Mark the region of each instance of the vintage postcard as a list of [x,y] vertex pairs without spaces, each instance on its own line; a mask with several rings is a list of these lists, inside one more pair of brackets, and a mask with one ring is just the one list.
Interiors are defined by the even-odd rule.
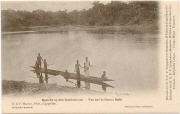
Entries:
[[1,1],[1,56],[2,60],[1,64],[2,100],[2,113],[91,113],[179,113],[180,106],[179,81],[179,1],[85,1],[27,1]]

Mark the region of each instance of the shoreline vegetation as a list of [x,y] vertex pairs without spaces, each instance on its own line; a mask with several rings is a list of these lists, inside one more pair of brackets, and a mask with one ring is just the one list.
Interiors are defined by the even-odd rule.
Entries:
[[157,34],[159,33],[158,29],[154,29],[154,27],[153,25],[151,26],[148,25],[144,27],[143,25],[124,26],[84,26],[80,25],[78,26],[60,26],[56,27],[48,26],[41,26],[27,27],[15,29],[11,29],[4,31],[2,31],[2,35],[11,34],[20,34],[37,33],[56,33],[60,32],[77,31],[87,31],[92,33],[105,34],[115,34],[113,33],[120,34]]
[[158,18],[158,2],[154,1],[134,1],[129,3],[118,1],[113,1],[105,5],[99,2],[94,2],[93,7],[87,10],[82,10],[80,11],[74,10],[70,12],[66,10],[62,11],[54,11],[56,12],[49,11],[45,11],[40,9],[32,11],[32,12],[24,10],[20,10],[16,11],[11,9],[1,10],[2,18],[2,34],[15,33],[30,33],[34,32],[41,33],[60,32],[73,31],[87,31],[97,33],[121,33],[140,34],[144,34],[148,33],[153,34],[158,34],[159,30]]

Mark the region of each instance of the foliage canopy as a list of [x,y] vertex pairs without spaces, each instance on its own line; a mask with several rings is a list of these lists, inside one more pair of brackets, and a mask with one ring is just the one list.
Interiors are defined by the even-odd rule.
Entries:
[[110,3],[105,5],[101,3],[97,2],[93,2],[93,7],[87,10],[83,10],[79,11],[75,10],[70,12],[67,12],[67,10],[61,11],[60,10],[55,12],[49,11],[44,11],[40,9],[31,12],[23,10],[17,11],[10,9],[6,10],[2,10],[2,30],[5,30],[11,28],[31,27],[34,26],[52,26],[73,25],[88,25],[93,26],[98,25],[102,26],[121,25],[152,24],[158,24],[158,2],[152,1],[136,1],[127,3],[125,2],[118,1],[114,1]]

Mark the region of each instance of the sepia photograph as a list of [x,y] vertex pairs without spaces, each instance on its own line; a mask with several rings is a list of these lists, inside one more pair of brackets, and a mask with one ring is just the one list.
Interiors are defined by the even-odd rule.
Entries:
[[[152,94],[159,92],[160,86],[160,60],[159,56],[161,47],[162,37],[160,37],[161,32],[160,11],[160,1],[1,1],[1,46],[2,70],[1,74],[2,84],[2,99],[9,99],[8,101],[13,103],[11,107],[15,112],[24,106],[27,105],[34,110],[37,103],[22,103],[22,107],[10,99],[12,98],[19,99],[26,98],[30,101],[36,98],[48,98],[73,96],[68,100],[73,101],[84,102],[93,101],[90,96],[94,97],[103,96],[115,96],[116,99],[104,98],[103,101],[114,101],[119,102],[130,97],[146,96],[146,94]],[[156,108],[151,105],[147,108]],[[80,97],[75,100],[74,97]],[[50,105],[59,105],[55,103]],[[64,109],[64,112],[69,111]],[[36,114],[42,111],[37,111]],[[21,110],[20,112],[25,112]],[[118,112],[114,110],[113,112]]]

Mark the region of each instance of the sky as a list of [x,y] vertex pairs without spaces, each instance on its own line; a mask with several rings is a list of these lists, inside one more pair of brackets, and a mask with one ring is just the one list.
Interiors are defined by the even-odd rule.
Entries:
[[[87,9],[91,8],[93,5],[92,6],[93,1],[2,1],[1,4],[1,9],[4,10],[8,9],[19,10],[24,10],[31,11],[35,10],[40,9],[47,11],[56,11],[63,10],[72,11],[76,9],[76,10],[80,10]],[[110,1],[99,1],[104,4],[110,3]]]

